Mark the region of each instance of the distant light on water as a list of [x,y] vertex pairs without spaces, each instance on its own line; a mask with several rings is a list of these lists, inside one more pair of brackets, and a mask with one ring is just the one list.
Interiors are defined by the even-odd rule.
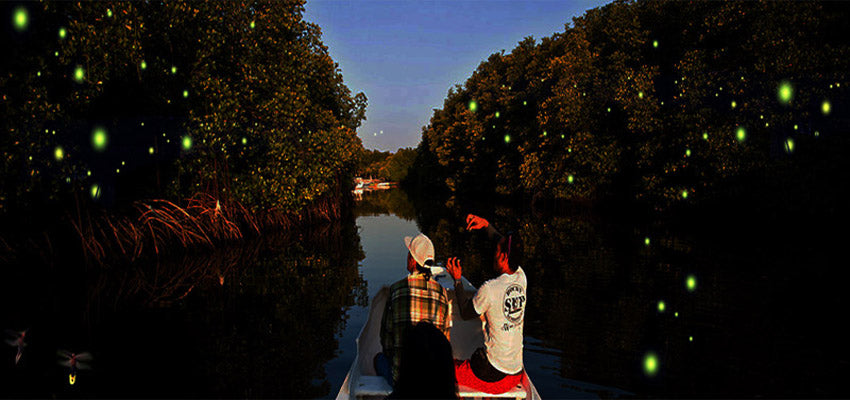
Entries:
[[648,352],[644,357],[643,365],[644,371],[646,375],[651,377],[656,375],[658,371],[659,363],[656,354],[652,352]]

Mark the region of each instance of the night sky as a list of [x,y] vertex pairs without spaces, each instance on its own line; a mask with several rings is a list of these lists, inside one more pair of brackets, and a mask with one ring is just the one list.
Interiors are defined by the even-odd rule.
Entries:
[[537,40],[565,31],[565,25],[587,10],[605,5],[609,1],[376,1],[308,0],[304,20],[319,24],[322,30],[322,41],[329,47],[330,55],[340,66],[347,86],[355,93],[363,91],[368,97],[367,119],[357,131],[365,148],[394,151],[402,147],[415,147],[420,140],[421,127],[427,125],[434,108],[441,108],[449,88],[463,83],[489,55],[504,50],[507,54],[525,37],[532,36]]

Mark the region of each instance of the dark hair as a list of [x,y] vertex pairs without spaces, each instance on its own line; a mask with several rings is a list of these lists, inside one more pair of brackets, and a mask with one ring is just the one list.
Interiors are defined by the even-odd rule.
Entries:
[[457,383],[451,345],[445,335],[431,323],[423,321],[405,330],[398,380],[389,398],[398,399],[410,398],[457,399]]

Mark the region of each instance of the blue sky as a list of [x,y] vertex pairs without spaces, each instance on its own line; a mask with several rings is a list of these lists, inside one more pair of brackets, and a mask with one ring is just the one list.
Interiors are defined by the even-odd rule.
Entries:
[[366,148],[395,151],[402,147],[415,147],[420,139],[421,127],[428,124],[434,108],[441,108],[450,87],[465,82],[482,60],[501,50],[509,52],[525,37],[532,36],[538,41],[557,32],[563,32],[566,24],[589,9],[604,5],[611,1],[571,0],[560,1],[464,0],[450,1],[428,0],[307,0],[304,19],[319,25],[322,30],[322,40],[328,46],[331,56],[339,65],[346,84],[354,93],[364,92],[368,98],[367,119],[357,131]]

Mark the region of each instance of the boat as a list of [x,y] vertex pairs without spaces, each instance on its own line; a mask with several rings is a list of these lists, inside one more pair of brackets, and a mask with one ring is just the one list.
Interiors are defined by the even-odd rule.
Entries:
[[[356,357],[341,386],[336,398],[337,400],[360,399],[384,399],[391,393],[392,389],[386,379],[376,374],[373,364],[373,357],[382,350],[380,342],[380,325],[384,307],[389,296],[389,288],[385,285],[372,299],[367,320],[356,340]],[[433,267],[433,278],[448,290],[450,302],[452,306],[452,319],[451,342],[454,359],[469,359],[476,348],[484,346],[484,318],[464,321],[459,314],[459,308],[454,306],[455,301],[453,280],[442,267]],[[513,389],[501,394],[489,394],[461,385],[457,388],[459,397],[464,399],[501,398],[540,400],[540,396],[525,371],[521,383]],[[463,281],[464,288],[472,296],[476,289],[464,276]]]

